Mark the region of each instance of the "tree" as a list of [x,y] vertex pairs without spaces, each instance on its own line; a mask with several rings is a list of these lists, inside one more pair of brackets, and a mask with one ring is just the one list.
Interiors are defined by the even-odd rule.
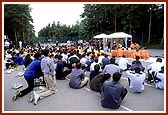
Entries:
[[[85,4],[84,7],[84,12],[80,15],[83,20],[79,23],[77,20],[76,24],[68,27],[67,26],[63,24],[63,26],[59,21],[55,26],[54,22],[49,28],[45,28],[39,35],[41,35],[47,31],[53,32],[51,33],[58,38],[62,38],[60,37],[62,36],[66,38],[72,38],[73,36],[74,40],[75,40],[83,38],[88,37],[88,39],[92,39],[92,37],[98,34],[103,33],[110,34],[114,32],[118,32],[122,31],[131,34],[133,37],[133,41],[136,42],[141,43],[145,42],[146,44],[149,40],[151,44],[152,43],[162,43],[159,41],[163,41],[163,37],[164,17],[164,5],[162,4]],[[149,39],[149,23],[150,17],[149,8],[152,7],[152,17],[151,24],[150,37],[150,41]]]
[[26,37],[30,37],[34,36],[34,30],[33,30],[34,28],[32,24],[30,23],[33,23],[33,20],[30,14],[31,10],[31,9],[28,4],[4,4],[4,31],[6,35],[9,35],[10,39],[15,41],[17,46],[18,44],[18,40],[21,40],[23,43],[23,39],[24,41]]

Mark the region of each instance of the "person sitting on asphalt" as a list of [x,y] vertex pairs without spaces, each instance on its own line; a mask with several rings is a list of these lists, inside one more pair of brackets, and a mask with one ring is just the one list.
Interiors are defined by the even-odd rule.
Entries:
[[98,58],[98,62],[102,67],[102,60],[104,57],[104,53],[102,52]]
[[87,64],[86,63],[88,59],[86,58],[86,54],[84,52],[81,56],[80,63],[82,64],[82,68],[86,70],[87,70]]
[[80,61],[79,57],[74,53],[76,52],[71,51],[70,54],[70,58],[69,56],[68,61],[67,65],[68,63],[68,68],[71,69],[72,69],[72,65],[76,63],[79,63]]
[[14,60],[14,64],[17,65],[23,65],[24,63],[23,57],[22,57],[20,52],[16,54],[16,56]]
[[70,69],[64,70],[64,63],[63,65],[62,60],[63,56],[61,55],[57,55],[57,59],[58,59],[55,64],[56,78],[58,80],[65,80],[65,78],[69,73],[70,75],[71,70]]
[[120,66],[115,65],[115,58],[111,58],[110,60],[110,64],[106,65],[103,71],[104,75],[105,73],[109,73],[112,77],[113,73],[118,72],[120,72],[121,71],[119,67]]
[[32,56],[29,54],[28,54],[25,56],[24,63],[25,68],[27,68],[27,66],[33,61],[30,57]]
[[81,63],[77,63],[76,66],[77,67],[71,70],[73,71],[69,74],[71,74],[69,85],[71,88],[78,89],[83,87],[87,84],[89,79],[87,78],[89,77],[85,77],[84,69],[83,71],[81,68]]
[[5,52],[3,52],[7,54],[6,55],[4,55],[4,57],[5,61],[4,59],[6,69],[10,69],[9,68],[14,66],[14,61],[12,59],[12,51],[7,51],[7,53]]
[[124,54],[122,57],[120,57],[119,61],[118,59],[118,64],[121,70],[121,71],[125,71],[129,69],[130,65],[128,62],[128,61],[125,56]]
[[110,79],[110,77],[111,77],[109,73],[105,74],[104,73],[100,73],[98,74],[95,76],[93,76],[95,77],[91,79],[89,83],[90,89],[95,90],[93,91],[100,92],[101,90],[101,88],[103,84],[106,80]]
[[24,73],[24,77],[27,82],[28,86],[28,87],[21,91],[17,90],[14,94],[12,98],[14,102],[17,98],[18,97],[22,97],[27,94],[33,90],[35,86],[34,85],[34,79],[35,79],[43,75],[41,68],[41,60],[40,62],[41,58],[41,54],[40,53],[36,53],[34,56],[35,59],[34,59],[30,65],[29,65]]
[[98,64],[97,63],[94,67],[94,71],[93,69],[90,73],[90,81],[97,75],[101,73],[100,70],[100,65]]
[[81,56],[80,63],[85,65],[87,61],[86,54],[84,52]]
[[90,67],[90,71],[94,70],[94,66],[97,64],[101,65],[98,63],[98,58],[94,58],[94,62],[91,63]]
[[134,64],[132,64],[130,70],[133,71],[134,71],[136,67],[139,67],[142,72],[144,72],[145,69],[142,65],[140,61],[134,61]]
[[157,57],[156,62],[154,62],[148,66],[147,72],[148,70],[148,75],[147,82],[150,83],[154,82],[153,79],[152,72],[154,71],[155,72],[159,72],[161,67],[163,66],[162,59],[163,58],[158,58]]
[[138,63],[142,64],[139,59],[141,58],[138,56],[136,56],[134,61],[132,61],[132,65],[136,63],[138,60]]
[[130,92],[136,92],[141,93],[144,89],[144,81],[146,77],[146,75],[143,71],[142,73],[141,70],[138,66],[137,68],[136,66],[135,71],[126,71],[128,78],[129,88]]
[[93,55],[89,58],[88,58],[86,63],[87,65],[86,70],[89,71],[90,71],[90,67],[91,65],[94,61],[94,56]]
[[102,65],[101,69],[103,70],[106,65],[110,63],[110,59],[109,59],[107,54],[105,54],[103,59],[102,60]]
[[127,90],[120,82],[119,84],[120,77],[121,79],[121,74],[119,72],[115,72],[114,74],[113,72],[112,79],[113,80],[108,80],[104,82],[102,87],[101,90],[101,104],[102,106],[107,108],[116,109],[120,107],[122,101],[126,95],[128,91]]
[[156,75],[154,75],[155,79],[154,77],[155,81],[155,87],[159,89],[164,90],[164,66],[162,66],[160,71],[158,72],[153,73]]

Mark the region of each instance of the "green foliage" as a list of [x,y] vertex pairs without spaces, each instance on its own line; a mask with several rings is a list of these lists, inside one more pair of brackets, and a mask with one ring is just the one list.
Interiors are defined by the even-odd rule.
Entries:
[[51,41],[55,43],[57,41],[62,42],[66,42],[68,40],[75,40],[84,39],[82,38],[86,37],[86,36],[84,28],[84,24],[82,23],[78,24],[80,23],[78,21],[77,24],[71,26],[73,27],[68,26],[67,28],[67,26],[62,24],[58,21],[56,25],[54,21],[52,24],[47,24],[49,25],[39,31],[38,33],[38,37],[42,37],[42,38],[44,37],[45,38],[45,42],[47,42],[49,38],[53,40]]
[[[116,32],[123,31],[132,35],[133,35],[133,41],[136,42],[140,42],[140,39],[136,39],[138,38],[142,38],[143,36],[143,42],[147,42],[148,40],[149,28],[149,24],[150,12],[152,12],[152,17],[151,34],[151,38],[150,42],[152,43],[156,42],[158,43],[160,42],[163,35],[163,29],[164,23],[163,25],[164,13],[164,5],[162,4],[85,4],[84,11],[84,13],[80,16],[84,18],[83,23],[85,23],[85,29],[87,32],[87,34],[92,34],[93,36],[102,33],[110,34],[116,31]],[[142,37],[142,33],[144,34]]]
[[[61,42],[65,42],[68,40],[76,40],[85,38],[92,39],[96,35],[102,33],[110,34],[116,32],[120,32],[122,31],[131,34],[133,37],[133,42],[144,43],[148,41],[152,44],[154,43],[158,44],[162,44],[161,42],[163,37],[164,17],[164,4],[84,4],[84,12],[80,15],[83,19],[79,24],[78,20],[75,25],[69,26],[62,24],[58,21],[57,23],[53,22],[51,25],[50,23],[43,28],[38,32],[38,38],[35,39],[40,41],[47,42],[49,38],[52,39],[52,42],[58,41]],[[31,24],[33,21],[30,15],[31,8],[29,8],[29,5],[23,4],[5,4],[4,14],[5,22],[5,34],[10,35],[15,35],[15,40],[17,37],[20,41],[21,38],[32,38],[34,34],[33,26]],[[151,17],[151,37],[149,40],[149,27],[150,15]]]
[[4,32],[5,32],[4,34],[9,36],[10,39],[16,42],[16,45],[18,45],[18,41],[22,41],[23,43],[23,40],[27,40],[24,38],[28,38],[28,40],[31,40],[34,36],[34,26],[32,25],[33,21],[33,20],[30,14],[31,9],[30,8],[28,4],[4,4]]

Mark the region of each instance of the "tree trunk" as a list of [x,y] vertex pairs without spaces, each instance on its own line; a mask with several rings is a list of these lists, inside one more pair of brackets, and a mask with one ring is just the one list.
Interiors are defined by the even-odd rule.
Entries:
[[116,28],[116,13],[115,16],[115,33],[117,31]]
[[18,41],[16,31],[15,24],[14,26],[14,30],[15,38],[16,46],[14,47],[18,48]]
[[164,39],[164,26],[163,28],[163,36],[160,44],[161,45],[159,46],[164,48],[164,43],[163,45]]
[[22,40],[22,48],[24,45],[25,35],[23,30],[22,35],[23,33],[22,37],[21,42]]
[[130,34],[131,35],[132,28],[130,27],[129,35]]
[[149,32],[148,41],[148,45],[150,43],[151,35],[151,14],[152,14],[150,10],[150,17],[149,28]]

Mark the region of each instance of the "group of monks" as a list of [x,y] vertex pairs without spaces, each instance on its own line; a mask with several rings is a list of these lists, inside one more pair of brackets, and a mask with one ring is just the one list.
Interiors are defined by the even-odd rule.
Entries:
[[139,56],[141,60],[142,59],[146,59],[145,60],[149,59],[149,54],[147,49],[145,48],[141,48],[140,50],[140,47],[137,43],[133,44],[135,43],[131,43],[129,48],[116,47],[116,48],[111,51],[111,56],[120,57],[122,57],[124,54],[126,58],[131,58],[135,59],[136,56]]
[[[121,44],[116,44],[116,46],[114,50],[113,48],[109,54],[109,57],[113,57],[111,56],[118,57],[122,57],[124,55],[126,58],[130,58],[135,59],[136,56],[139,56],[141,60],[142,59],[146,59],[145,60],[149,59],[149,54],[147,49],[145,48],[141,48],[141,50],[139,44],[135,43],[132,43],[132,41],[129,48],[123,48]],[[69,46],[67,49],[70,51],[80,50],[79,51],[79,53],[82,54],[83,50],[83,49],[84,48],[80,47],[77,48],[73,46]],[[94,48],[95,55],[101,54],[102,53],[106,53],[102,50],[98,51],[95,49]],[[91,49],[87,49],[87,52],[92,52],[92,50]]]

